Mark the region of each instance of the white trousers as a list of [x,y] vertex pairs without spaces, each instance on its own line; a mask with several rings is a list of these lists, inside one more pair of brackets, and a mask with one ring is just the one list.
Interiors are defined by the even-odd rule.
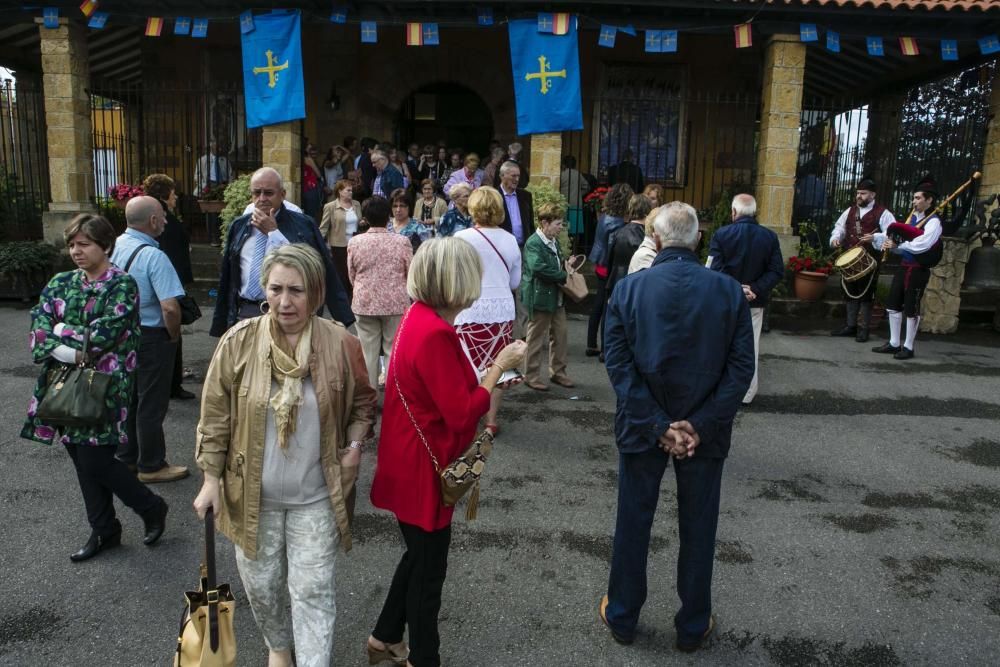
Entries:
[[760,339],[762,327],[764,308],[751,308],[752,323],[754,338],[754,374],[749,388],[743,400],[743,403],[750,403],[756,396],[758,389],[758,374]]
[[305,509],[261,511],[258,532],[257,559],[248,559],[238,546],[235,551],[238,569],[256,622],[269,649],[279,651],[295,648],[297,665],[301,667],[329,667],[331,662],[336,614],[335,593],[335,560],[339,537],[332,508],[328,501],[314,504]]

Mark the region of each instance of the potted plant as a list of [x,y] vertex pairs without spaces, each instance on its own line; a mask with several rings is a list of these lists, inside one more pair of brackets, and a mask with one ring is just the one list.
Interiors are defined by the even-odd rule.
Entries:
[[54,266],[59,256],[59,250],[51,244],[41,241],[19,241],[0,244],[0,297],[9,298],[21,298],[28,301],[36,297],[52,275]]
[[206,186],[201,190],[198,201],[202,213],[219,213],[225,208],[226,204],[224,197],[227,186],[227,184],[217,184],[210,186]]
[[[533,217],[537,221],[537,213],[542,204],[555,204],[561,207],[564,211],[568,210],[568,202],[565,196],[556,188],[546,182],[541,182],[528,185],[526,190],[532,194],[533,202]],[[567,227],[565,225],[558,240],[561,251],[566,258],[571,254],[571,245]],[[533,220],[529,231],[534,230],[534,220]]]
[[228,228],[231,222],[242,215],[246,206],[252,199],[250,191],[251,174],[244,174],[228,184],[225,188],[223,195],[223,202],[224,206],[221,210],[219,223],[221,246],[225,248]]
[[793,286],[795,297],[803,301],[812,302],[820,300],[826,291],[826,285],[834,264],[824,254],[823,250],[812,245],[808,239],[812,226],[803,222],[799,227],[800,235],[800,245],[798,254],[789,258],[786,267],[794,275]]
[[119,208],[124,209],[127,203],[131,198],[144,195],[144,191],[141,185],[133,185],[126,183],[119,183],[108,188],[108,194],[114,205]]

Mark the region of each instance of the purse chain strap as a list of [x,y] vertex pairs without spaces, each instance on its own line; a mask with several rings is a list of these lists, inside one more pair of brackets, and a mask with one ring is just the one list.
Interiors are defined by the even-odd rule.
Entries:
[[[398,376],[394,367],[393,369],[393,378],[399,397],[410,420],[415,430],[426,449],[433,463],[436,473],[441,474],[441,467],[436,457],[433,453],[422,431],[418,425],[401,390],[398,380]],[[401,322],[398,329],[390,358],[390,364],[394,365],[394,361],[403,329],[409,316],[409,309]]]

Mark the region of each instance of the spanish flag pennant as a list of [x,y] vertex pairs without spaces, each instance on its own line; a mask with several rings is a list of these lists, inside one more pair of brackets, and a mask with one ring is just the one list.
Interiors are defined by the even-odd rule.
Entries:
[[163,26],[163,19],[159,17],[148,17],[145,30],[145,36],[150,37],[160,37]]
[[85,17],[90,18],[99,5],[99,0],[83,0],[83,1],[79,8]]
[[750,23],[734,25],[735,48],[746,48],[752,46],[752,29]]
[[899,38],[899,42],[901,51],[904,56],[915,56],[919,55],[919,51],[916,39],[912,37],[904,36]]
[[408,22],[406,25],[406,46],[421,46],[423,43],[422,24],[415,22]]
[[556,13],[553,15],[554,21],[553,30],[553,34],[558,35],[564,35],[568,34],[570,27],[571,13]]

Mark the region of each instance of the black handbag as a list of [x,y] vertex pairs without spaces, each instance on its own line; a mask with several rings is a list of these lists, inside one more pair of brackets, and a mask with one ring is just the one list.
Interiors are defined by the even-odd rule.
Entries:
[[108,409],[105,402],[111,379],[110,375],[98,371],[92,367],[89,351],[90,327],[84,331],[83,346],[84,350],[82,363],[75,365],[63,364],[49,372],[49,382],[35,416],[43,423],[54,426],[75,427],[95,426],[106,422],[108,418]]

